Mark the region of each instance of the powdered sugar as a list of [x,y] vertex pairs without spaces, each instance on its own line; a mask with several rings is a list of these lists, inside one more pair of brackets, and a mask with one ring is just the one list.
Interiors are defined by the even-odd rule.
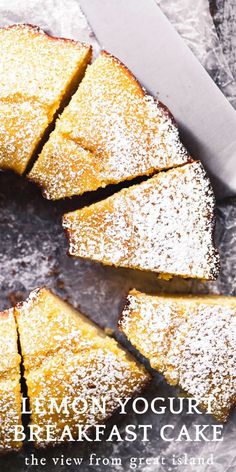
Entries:
[[57,38],[52,38],[36,27],[25,25],[14,25],[8,28],[0,29],[0,43],[1,53],[0,72],[1,78],[0,101],[0,138],[1,142],[0,155],[0,166],[5,169],[9,167],[22,175],[28,163],[60,105],[62,100],[68,92],[68,88],[73,81],[78,82],[75,75],[80,73],[79,69],[83,67],[89,48],[79,43]]
[[236,376],[235,372],[236,360],[236,302],[235,298],[213,297],[183,297],[179,298],[163,296],[150,296],[133,291],[129,294],[120,324],[121,328],[137,349],[150,360],[152,367],[164,373],[167,381],[173,385],[179,384],[186,392],[196,398],[206,407],[207,401],[211,399],[212,412],[219,420],[225,420],[228,415],[230,409],[236,400]]
[[[17,307],[15,311],[19,332],[29,398],[32,411],[32,422],[43,428],[48,424],[55,424],[56,443],[64,426],[68,425],[75,429],[77,424],[93,426],[103,419],[109,417],[118,406],[118,399],[128,397],[139,391],[148,381],[149,377],[144,368],[122,350],[114,340],[108,337],[91,322],[44,288],[33,292],[27,301]],[[52,397],[58,402],[67,399],[70,409],[76,397],[80,398],[81,403],[84,399],[90,406],[91,400],[95,396],[99,401],[101,397],[106,397],[106,416],[98,413],[74,411],[70,414],[64,413],[50,412],[50,403]],[[40,397],[45,414],[37,413],[36,403]],[[47,441],[42,440],[37,442],[42,446],[46,445]]]
[[108,264],[153,271],[169,275],[180,275],[186,277],[213,278],[217,275],[219,258],[212,242],[212,225],[214,206],[214,199],[209,181],[200,163],[194,163],[158,175],[141,184],[122,191],[106,200],[92,206],[64,216],[64,226],[68,231],[71,255],[88,258]]
[[12,308],[0,314],[0,409],[1,413],[0,426],[0,451],[9,449],[16,450],[20,447],[20,442],[14,442],[14,425],[21,424],[21,417],[20,374],[20,355],[18,354],[17,343],[17,331]]
[[54,199],[79,194],[138,176],[152,173],[157,170],[174,167],[190,161],[190,157],[180,140],[178,129],[169,112],[162,104],[146,94],[129,70],[115,58],[104,51],[87,70],[84,78],[75,94],[57,122],[55,130],[50,137],[30,174],[30,178],[43,187],[45,196]]

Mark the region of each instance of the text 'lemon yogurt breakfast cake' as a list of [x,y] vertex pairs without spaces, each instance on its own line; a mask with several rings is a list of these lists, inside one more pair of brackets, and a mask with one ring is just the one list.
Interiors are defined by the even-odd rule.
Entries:
[[126,335],[129,340],[145,357],[149,359],[152,367],[163,373],[167,381],[172,385],[178,385],[190,395],[198,399],[203,408],[208,408],[208,401],[210,400],[212,413],[219,421],[225,421],[232,407],[236,401],[236,297],[212,296],[173,296],[165,295],[155,296],[149,295],[132,290],[128,295],[127,302],[119,323],[119,327]]
[[[90,427],[102,422],[118,408],[118,399],[126,399],[144,387],[150,379],[148,373],[110,337],[106,336],[104,332],[93,323],[55,295],[45,289],[39,289],[31,293],[28,300],[16,306],[15,313],[18,326],[30,406],[32,413],[30,422],[42,428],[41,438],[36,441],[36,446],[44,446],[48,443],[44,438],[46,434],[46,427],[48,423],[54,426],[54,443],[58,441],[65,425],[69,426],[72,434],[76,434],[76,428],[78,424]],[[99,411],[93,413],[89,410],[76,412],[71,409],[74,399],[81,398],[76,407],[79,411],[83,400],[90,404],[92,396],[100,399],[106,396],[106,417]],[[59,403],[66,398],[70,413],[51,411],[49,405],[51,397]],[[42,398],[41,407],[44,411],[43,415],[36,410],[36,398]]]
[[24,172],[28,163],[36,151],[40,142],[52,121],[61,104],[77,86],[83,75],[87,64],[91,57],[91,47],[72,40],[52,37],[44,33],[41,29],[28,25],[19,24],[0,29],[0,165],[0,169],[11,169],[20,174]]
[[142,183],[123,190],[104,200],[87,207],[64,215],[63,224],[69,239],[69,253],[74,256],[91,259],[105,264],[157,272],[165,276],[174,276],[193,277],[205,279],[213,279],[218,275],[219,256],[213,244],[213,226],[214,198],[210,183],[202,166],[198,161],[164,172],[160,173]]
[[14,431],[15,426],[21,425],[21,398],[20,375],[20,363],[21,359],[18,353],[17,340],[17,329],[12,308],[0,313],[0,453],[16,450],[20,449],[21,445],[22,445],[20,441],[14,441],[15,436]]
[[41,185],[47,198],[56,199],[90,191],[142,175],[150,174],[158,170],[177,166],[190,161],[190,157],[179,139],[178,129],[169,112],[162,104],[146,94],[130,71],[117,59],[103,51],[92,65],[88,67],[84,78],[69,104],[57,121],[55,130],[51,135],[29,175],[30,179]]

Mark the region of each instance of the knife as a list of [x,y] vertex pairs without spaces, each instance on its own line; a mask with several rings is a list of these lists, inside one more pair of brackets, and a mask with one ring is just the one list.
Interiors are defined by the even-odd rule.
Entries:
[[163,13],[154,0],[79,0],[82,9],[101,47],[118,57],[134,74],[147,91],[166,104],[174,116],[180,129],[181,138],[193,158],[201,160],[210,175],[217,198],[222,198],[236,195],[236,112]]

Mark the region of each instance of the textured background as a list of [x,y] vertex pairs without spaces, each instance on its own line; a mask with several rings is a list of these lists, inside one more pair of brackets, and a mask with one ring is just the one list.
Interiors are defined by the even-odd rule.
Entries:
[[[145,289],[185,292],[207,292],[223,294],[236,294],[234,278],[236,262],[236,202],[232,200],[218,203],[216,235],[221,254],[222,268],[220,278],[215,282],[205,284],[175,279],[170,282],[158,281],[154,275],[143,275],[134,271],[114,269],[89,262],[72,259],[66,255],[67,245],[61,226],[61,217],[64,212],[87,204],[88,200],[76,197],[68,201],[52,203],[43,199],[39,189],[22,179],[10,173],[0,173],[0,283],[1,289],[0,308],[4,309],[27,296],[30,291],[36,287],[46,285],[71,302],[104,327],[115,327],[125,295],[130,287]],[[83,454],[85,458],[84,465],[78,468],[83,471],[129,470],[129,456],[156,457],[163,454],[167,459],[174,453],[178,455],[185,453],[192,455],[208,457],[213,451],[215,465],[198,467],[148,466],[142,467],[143,472],[165,471],[234,472],[236,467],[235,450],[236,410],[225,427],[224,442],[213,445],[207,443],[193,444],[183,443],[170,445],[157,440],[157,433],[162,424],[173,423],[178,429],[184,422],[191,429],[193,424],[199,423],[210,424],[212,420],[205,415],[190,419],[185,413],[181,416],[172,416],[168,414],[158,417],[150,413],[137,419],[132,413],[124,419],[117,416],[112,418],[110,424],[119,424],[121,431],[127,423],[145,422],[153,424],[153,435],[151,441],[146,446],[139,441],[131,443],[102,444],[98,446],[77,445],[76,447],[60,448],[46,453],[50,465],[50,457],[62,453],[66,456],[79,456]],[[156,0],[230,101],[236,108],[236,60],[235,56],[236,30],[236,0],[216,0],[210,2],[211,17],[208,0]],[[93,43],[96,53],[99,47],[89,28],[76,0],[0,0],[1,24],[20,22],[27,22],[40,25],[45,30],[55,35],[70,37]],[[96,452],[98,456],[121,456],[123,460],[123,469],[103,467],[92,469],[85,460],[91,451]],[[24,457],[32,451],[27,448],[23,453],[1,459],[0,471],[21,471],[32,469],[24,466]],[[150,388],[145,395],[150,399],[156,396],[175,396],[176,390],[168,386],[157,373]],[[50,466],[33,467],[32,470],[56,470]],[[89,203],[99,198],[98,194],[89,196]],[[59,467],[64,472],[68,467]],[[79,469],[70,467],[71,472]],[[118,335],[124,344],[125,340]]]

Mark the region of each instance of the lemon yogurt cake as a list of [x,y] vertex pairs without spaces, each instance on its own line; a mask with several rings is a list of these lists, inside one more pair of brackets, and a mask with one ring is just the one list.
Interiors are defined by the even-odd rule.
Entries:
[[177,296],[161,295],[157,296],[149,295],[133,290],[129,294],[119,324],[121,331],[125,333],[130,342],[149,360],[152,367],[163,373],[167,381],[172,385],[179,385],[185,392],[198,400],[202,407],[207,409],[210,403],[212,414],[222,422],[226,420],[232,407],[236,402],[236,297],[214,296]]
[[158,170],[178,166],[190,161],[190,157],[180,141],[177,127],[167,108],[150,96],[146,94],[130,71],[117,59],[103,51],[91,66],[87,68],[85,76],[69,104],[57,121],[55,129],[42,151],[30,174],[29,178],[41,186],[46,197],[50,199],[57,199],[70,196],[77,195],[142,175],[151,174]]
[[73,256],[91,259],[105,264],[156,272],[165,277],[178,276],[205,279],[213,279],[218,275],[219,267],[219,257],[213,243],[214,197],[209,180],[202,166],[198,161],[164,172],[160,173],[142,183],[123,190],[104,200],[76,211],[64,215],[63,225],[67,232],[69,243],[69,253]]
[[[36,446],[44,446],[61,441],[64,429],[69,427],[72,435],[76,435],[77,425],[86,426],[90,430],[94,425],[105,421],[119,406],[118,399],[125,399],[140,391],[150,380],[149,373],[119,346],[115,340],[105,335],[104,331],[99,328],[88,319],[47,289],[40,289],[31,293],[28,300],[16,306],[15,311],[25,370],[25,374],[31,411],[31,424],[36,425],[40,428],[40,436],[36,441]],[[83,412],[83,401],[87,402],[89,407],[94,397],[100,400],[106,397],[106,410],[105,414],[100,411],[91,412],[90,408]],[[53,398],[59,405],[63,398],[67,400],[68,411],[51,411],[50,402]],[[54,430],[52,441],[48,441],[46,429],[48,424],[53,425]],[[41,399],[41,408],[42,414],[37,410],[37,399]],[[80,399],[77,404],[77,412],[72,408],[74,400]]]
[[21,359],[18,353],[17,340],[17,330],[13,312],[13,308],[0,313],[0,453],[17,450],[21,448],[22,444],[20,441],[15,441],[15,426],[21,425],[21,398],[20,375],[20,363]]
[[62,104],[77,86],[83,75],[87,64],[91,57],[91,47],[72,40],[52,37],[48,35],[36,26],[18,24],[0,29],[0,49],[1,53],[0,72],[0,169],[11,169],[20,174],[24,172],[29,162],[34,155],[38,146],[49,127],[56,113]]

